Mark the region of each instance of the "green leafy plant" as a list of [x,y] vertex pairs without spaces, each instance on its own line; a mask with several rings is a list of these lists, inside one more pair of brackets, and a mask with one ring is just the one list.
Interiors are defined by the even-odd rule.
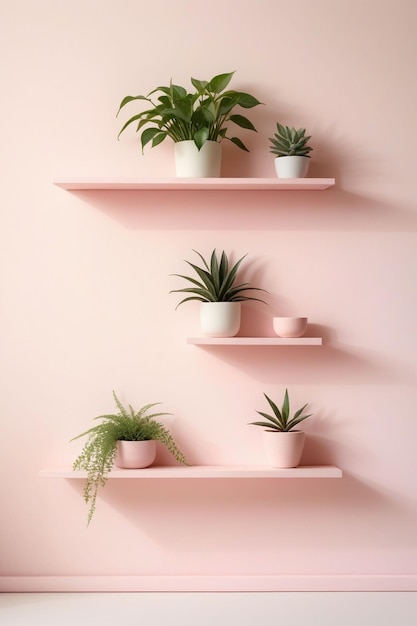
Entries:
[[215,248],[211,254],[209,264],[200,253],[195,250],[194,251],[201,259],[204,267],[200,267],[188,261],[185,262],[196,272],[198,278],[188,276],[179,274],[172,274],[189,282],[194,286],[181,289],[170,290],[170,294],[180,292],[194,294],[181,300],[176,308],[183,303],[192,300],[197,300],[203,302],[227,302],[253,300],[265,302],[258,298],[249,296],[242,293],[250,290],[265,291],[264,289],[249,286],[249,283],[236,284],[236,276],[239,267],[246,255],[230,267],[229,261],[225,251],[222,251],[221,256],[219,261]]
[[155,418],[169,413],[147,413],[150,409],[160,403],[147,404],[136,412],[130,404],[127,410],[121,403],[113,390],[114,399],[119,413],[101,415],[93,419],[101,419],[101,423],[74,437],[71,441],[87,436],[88,438],[80,454],[73,464],[73,469],[87,471],[87,477],[84,489],[84,499],[89,506],[88,517],[88,524],[90,523],[96,507],[96,500],[99,487],[104,485],[113,466],[117,451],[117,440],[132,441],[156,440],[164,444],[178,462],[188,464],[184,456],[177,446],[170,432],[160,423]]
[[296,129],[293,127],[284,126],[277,122],[277,131],[272,138],[268,138],[271,143],[270,152],[274,154],[278,157],[287,156],[305,156],[310,158],[309,153],[314,149],[308,145],[308,142],[311,138],[311,136],[305,136],[306,131],[304,128]]
[[[233,90],[226,90],[235,72],[216,75],[209,82],[191,78],[191,82],[195,89],[192,93],[183,87],[170,82],[169,86],[158,86],[147,95],[127,96],[121,101],[117,114],[128,104],[133,101],[145,101],[148,107],[143,111],[132,116],[123,126],[118,136],[133,123],[137,123],[136,132],[141,131],[141,141],[142,151],[149,142],[154,147],[161,143],[168,137],[175,142],[193,139],[199,151],[207,140],[219,142],[223,139],[228,139],[242,150],[249,151],[238,137],[227,135],[227,124],[231,122],[244,129],[257,131],[251,121],[241,114],[233,113],[235,107],[249,109],[261,104],[255,97],[247,93]],[[154,99],[150,98],[155,94]]]
[[293,417],[290,417],[290,407],[288,390],[286,389],[281,410],[277,406],[264,392],[264,395],[270,406],[273,412],[273,416],[264,412],[258,411],[256,412],[268,421],[261,421],[251,422],[251,424],[263,427],[273,431],[286,432],[290,431],[301,422],[311,416],[313,414],[302,415],[307,405],[306,404],[301,408],[296,411]]

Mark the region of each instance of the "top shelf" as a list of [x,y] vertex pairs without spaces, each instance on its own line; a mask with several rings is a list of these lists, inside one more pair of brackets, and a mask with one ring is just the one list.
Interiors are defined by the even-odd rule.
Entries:
[[226,190],[273,190],[277,191],[292,190],[325,190],[335,185],[335,178],[311,178],[289,179],[267,178],[144,178],[100,178],[60,177],[53,180],[55,185],[67,190]]

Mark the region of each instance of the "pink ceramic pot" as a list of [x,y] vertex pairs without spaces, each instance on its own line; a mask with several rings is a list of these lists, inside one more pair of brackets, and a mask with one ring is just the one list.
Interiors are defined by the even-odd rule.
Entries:
[[308,322],[308,317],[273,317],[273,324],[274,332],[279,336],[285,338],[295,338],[303,336],[306,331]]
[[156,454],[156,442],[153,440],[149,440],[145,441],[117,441],[117,452],[115,461],[115,465],[120,468],[137,469],[148,467],[154,462]]
[[269,466],[280,468],[290,468],[298,466],[304,448],[305,434],[303,431],[295,431],[282,432],[270,430],[264,430],[262,434],[263,438],[263,443],[266,456]]

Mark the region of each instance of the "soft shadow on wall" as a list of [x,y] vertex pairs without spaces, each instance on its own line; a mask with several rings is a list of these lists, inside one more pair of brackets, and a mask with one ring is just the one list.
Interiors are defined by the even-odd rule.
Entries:
[[60,189],[55,193],[70,193],[90,208],[101,212],[109,218],[118,222],[130,230],[209,230],[218,229],[236,231],[259,231],[275,229],[279,231],[306,231],[379,232],[414,231],[417,227],[417,214],[412,206],[409,210],[381,192],[372,196],[344,191],[337,179],[336,186],[326,191],[228,191],[209,190],[202,192],[198,191],[166,190],[154,191],[114,190],[64,191]]
[[[410,528],[404,528],[405,519],[413,519],[410,503],[397,494],[364,482],[346,474],[343,479],[244,480],[240,479],[204,479],[203,488],[196,488],[196,479],[159,481],[149,480],[110,480],[100,494],[94,519],[86,532],[94,534],[94,524],[99,516],[106,516],[106,510],[109,506],[118,512],[121,528],[127,522],[149,538],[163,550],[167,573],[179,574],[184,573],[239,574],[314,573],[316,560],[312,558],[309,572],[305,571],[306,554],[315,553],[319,549],[324,563],[328,561],[327,571],[341,573],[338,555],[347,543],[355,547],[355,552],[380,547],[381,538],[386,536],[385,550],[410,550]],[[192,554],[197,556],[193,572],[183,570],[178,554]],[[287,543],[288,528],[293,536],[297,536],[297,550]],[[83,498],[80,480],[68,480]],[[231,557],[226,573],[223,562],[225,553]],[[393,534],[390,530],[395,524],[405,532]],[[262,533],[252,532],[262,518]],[[321,546],[311,543],[311,536],[320,537]],[[323,522],[329,520],[328,532],[323,536]],[[147,565],[142,563],[137,569],[147,572]],[[239,520],[239,533],[236,533],[236,520]]]

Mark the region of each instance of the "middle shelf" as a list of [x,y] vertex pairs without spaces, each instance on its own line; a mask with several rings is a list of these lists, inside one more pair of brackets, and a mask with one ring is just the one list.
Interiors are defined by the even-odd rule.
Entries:
[[[162,479],[211,478],[342,478],[342,470],[334,466],[300,466],[293,468],[275,468],[263,466],[247,465],[243,466],[237,465],[216,465],[212,466],[197,465],[193,466],[154,466],[142,469],[123,469],[113,468],[109,474],[109,478],[122,479],[138,479],[157,478]],[[86,478],[87,474],[83,471],[75,471],[68,467],[44,469],[40,473],[41,478],[58,478],[81,479]]]
[[187,344],[198,345],[227,345],[231,346],[244,345],[261,346],[265,345],[272,346],[313,346],[322,345],[322,338],[320,337],[283,338],[277,337],[214,337],[193,337],[191,338],[187,338]]

